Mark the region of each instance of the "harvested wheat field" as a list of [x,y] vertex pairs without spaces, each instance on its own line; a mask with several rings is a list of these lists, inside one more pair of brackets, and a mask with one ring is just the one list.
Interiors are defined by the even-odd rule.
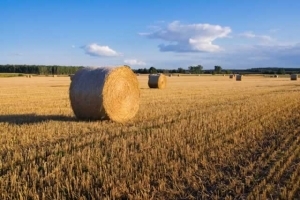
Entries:
[[163,90],[148,89],[148,75],[138,75],[140,91],[140,109],[134,118],[123,124],[110,121],[80,121],[74,115],[70,105],[69,95],[70,77],[37,77],[30,79],[20,77],[0,78],[0,199],[214,199],[299,199],[300,192],[300,81],[290,81],[290,77],[273,79],[256,76],[250,77],[244,76],[241,82],[221,76],[187,76],[168,78],[168,86]]

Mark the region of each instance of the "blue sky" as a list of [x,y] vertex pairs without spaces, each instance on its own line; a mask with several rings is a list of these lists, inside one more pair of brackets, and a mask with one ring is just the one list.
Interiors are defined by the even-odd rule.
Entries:
[[134,68],[141,68],[153,66],[160,68],[175,68],[201,64],[206,69],[212,69],[216,64],[228,69],[237,68],[266,67],[300,67],[300,0],[175,0],[119,0],[111,1],[89,0],[84,1],[64,0],[0,0],[0,64],[74,65],[93,66],[109,66],[127,64]]

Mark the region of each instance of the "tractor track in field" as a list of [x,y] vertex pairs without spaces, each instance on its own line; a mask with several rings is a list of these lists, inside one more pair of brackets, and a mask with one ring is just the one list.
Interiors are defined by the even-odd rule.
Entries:
[[[276,183],[281,184],[284,178],[283,176],[286,172],[287,177],[292,174],[288,172],[288,168],[294,165],[299,165],[298,161],[300,152],[300,127],[295,132],[281,136],[279,139],[282,139],[282,143],[278,146],[274,146],[266,152],[264,152],[263,156],[259,158],[256,167],[260,169],[254,176],[257,177],[257,180],[252,180],[253,184],[246,189],[249,191],[248,198],[250,199],[267,198],[271,198],[276,192]],[[295,178],[300,178],[298,173]],[[259,166],[266,166],[262,168]],[[267,138],[268,140],[273,138]],[[255,168],[254,171],[258,171]]]

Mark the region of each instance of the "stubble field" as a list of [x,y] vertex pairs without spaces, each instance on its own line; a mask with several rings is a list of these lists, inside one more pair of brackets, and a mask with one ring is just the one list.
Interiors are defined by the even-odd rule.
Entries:
[[240,82],[221,76],[168,77],[167,88],[163,90],[149,89],[147,85],[147,76],[138,76],[141,92],[140,110],[134,119],[125,124],[103,121],[90,122],[76,120],[71,109],[68,94],[70,79],[66,77],[0,78],[0,199],[277,199],[296,199],[300,197],[300,82],[282,78],[246,77]]

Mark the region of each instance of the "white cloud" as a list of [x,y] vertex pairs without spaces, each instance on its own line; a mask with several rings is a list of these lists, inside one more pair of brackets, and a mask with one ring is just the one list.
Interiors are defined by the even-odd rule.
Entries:
[[186,52],[216,52],[221,50],[221,47],[213,43],[216,39],[228,37],[228,35],[231,31],[230,27],[223,27],[218,25],[204,24],[182,24],[178,21],[174,21],[165,27],[161,27],[157,30],[150,33],[140,33],[140,35],[145,36],[151,39],[160,39],[169,42],[169,44],[161,44],[158,46],[161,51]]
[[70,47],[74,48],[77,46],[73,45]]
[[255,38],[260,40],[264,42],[270,42],[274,40],[273,38],[267,35],[257,35],[250,31],[246,31],[248,32],[241,33],[240,36],[247,38]]
[[120,56],[120,54],[115,51],[108,46],[101,46],[95,43],[91,43],[93,44],[86,45],[81,48],[85,50],[85,53],[91,56],[104,57],[111,57]]
[[124,63],[131,65],[146,65],[146,63],[145,62],[134,59],[128,59],[124,60]]

